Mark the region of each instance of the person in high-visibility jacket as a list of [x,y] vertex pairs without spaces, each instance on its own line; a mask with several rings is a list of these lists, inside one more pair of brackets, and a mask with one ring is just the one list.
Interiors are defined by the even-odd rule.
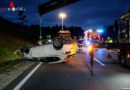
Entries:
[[109,36],[105,42],[106,43],[113,43],[113,41]]
[[79,50],[79,52],[82,52],[83,42],[83,40],[81,36],[79,36],[78,44]]
[[[113,57],[111,55],[111,51],[108,46],[107,51],[108,58],[109,58]],[[113,41],[109,36],[105,42],[106,43],[113,43]]]

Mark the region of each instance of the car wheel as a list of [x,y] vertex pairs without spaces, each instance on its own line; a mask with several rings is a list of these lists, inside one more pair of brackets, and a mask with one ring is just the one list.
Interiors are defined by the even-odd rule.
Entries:
[[53,42],[53,47],[57,50],[58,50],[62,49],[63,45],[62,39],[60,38],[55,38]]

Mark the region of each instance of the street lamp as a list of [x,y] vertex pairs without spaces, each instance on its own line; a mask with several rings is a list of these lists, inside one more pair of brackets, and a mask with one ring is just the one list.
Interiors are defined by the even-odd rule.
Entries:
[[59,16],[62,20],[62,32],[63,30],[63,23],[64,25],[63,21],[65,17],[66,19],[66,14],[62,12],[62,13],[59,14]]

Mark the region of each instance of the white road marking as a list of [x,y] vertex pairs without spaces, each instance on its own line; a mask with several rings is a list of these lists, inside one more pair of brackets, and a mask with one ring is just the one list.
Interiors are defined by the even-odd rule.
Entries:
[[105,67],[106,65],[102,63],[102,62],[95,58],[93,59],[98,62],[101,66]]
[[41,62],[28,74],[16,87],[12,90],[19,90],[24,84],[33,74],[42,64],[42,62]]

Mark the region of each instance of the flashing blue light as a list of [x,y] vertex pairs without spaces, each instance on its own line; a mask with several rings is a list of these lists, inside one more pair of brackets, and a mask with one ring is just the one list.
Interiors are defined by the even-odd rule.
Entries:
[[101,30],[97,30],[97,32],[102,33],[104,31],[100,29]]
[[89,41],[85,41],[86,46],[87,45],[90,45],[92,43]]

